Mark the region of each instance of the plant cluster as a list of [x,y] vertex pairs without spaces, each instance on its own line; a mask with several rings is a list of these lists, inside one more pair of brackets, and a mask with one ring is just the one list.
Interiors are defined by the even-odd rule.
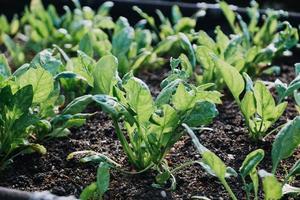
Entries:
[[[300,111],[300,64],[295,65],[295,79],[289,84],[276,80],[274,84],[278,95],[276,99],[263,81],[257,79],[270,65],[275,58],[282,55],[298,43],[298,30],[280,18],[286,13],[280,11],[268,10],[261,16],[258,6],[255,2],[248,10],[249,20],[248,24],[222,0],[219,4],[233,31],[232,35],[226,35],[219,26],[215,28],[216,37],[214,41],[205,31],[196,31],[197,18],[203,16],[203,11],[199,11],[191,17],[184,17],[178,6],[172,6],[172,18],[165,17],[160,10],[156,11],[160,22],[137,7],[132,8],[142,19],[133,27],[124,16],[114,20],[108,13],[113,6],[113,2],[105,2],[96,12],[88,7],[82,7],[78,1],[74,0],[75,10],[65,7],[65,13],[59,16],[54,6],[44,7],[40,0],[33,0],[21,18],[15,16],[10,23],[5,16],[0,16],[0,43],[6,50],[6,55],[0,54],[0,171],[19,155],[33,152],[46,153],[45,147],[41,145],[44,140],[71,135],[70,128],[83,125],[88,117],[95,113],[86,112],[88,106],[102,111],[111,117],[115,132],[130,163],[137,172],[126,172],[121,165],[101,153],[88,150],[70,153],[67,160],[79,155],[82,162],[93,162],[98,164],[97,179],[82,191],[81,200],[100,199],[109,188],[110,170],[115,169],[129,174],[142,173],[153,168],[157,173],[153,186],[162,187],[171,180],[171,190],[176,188],[175,171],[195,163],[199,164],[210,174],[218,178],[232,199],[238,199],[226,181],[232,176],[239,177],[242,181],[247,199],[258,199],[260,176],[265,199],[279,199],[286,193],[300,193],[300,189],[290,185],[294,177],[299,174],[300,162],[296,162],[287,175],[282,183],[276,177],[276,172],[282,160],[291,156],[300,143],[300,118],[297,116],[283,125],[275,127],[277,121],[285,111],[288,104],[287,98],[293,98],[296,108]],[[259,169],[259,163],[264,159],[265,153],[262,149],[255,150],[247,156],[238,171],[226,166],[220,158],[201,144],[194,132],[213,122],[218,113],[216,104],[221,104],[222,90],[226,85],[244,118],[251,139],[255,142],[275,131],[279,131],[273,143],[271,155],[272,163],[272,174]],[[168,165],[166,155],[185,132],[189,133],[202,159],[172,169]],[[157,97],[153,95],[145,82],[134,75],[137,70],[143,68],[154,69],[165,66],[169,59],[171,69],[168,75],[161,83],[161,90]]]

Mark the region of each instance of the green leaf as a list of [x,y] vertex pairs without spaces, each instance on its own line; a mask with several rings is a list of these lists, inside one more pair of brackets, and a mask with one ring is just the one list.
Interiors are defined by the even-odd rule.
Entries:
[[247,121],[248,124],[251,119],[251,118],[256,112],[256,104],[253,92],[251,91],[247,91],[242,100],[241,103],[240,108],[241,106],[241,110],[244,116]]
[[21,46],[15,42],[14,41],[9,35],[5,34],[3,34],[2,37],[3,42],[13,59],[13,62],[18,66],[24,63],[25,57],[25,55]]
[[107,1],[103,3],[99,8],[97,12],[97,14],[101,15],[102,16],[107,16],[109,13],[111,9],[114,5],[115,4],[111,1]]
[[215,104],[205,101],[201,101],[203,102],[196,102],[196,103],[192,109],[187,115],[184,119],[183,122],[184,123],[191,127],[197,127],[202,125],[206,125],[212,122],[212,121],[218,114]]
[[156,182],[160,185],[166,184],[166,183],[170,177],[170,173],[169,171],[165,171],[159,174],[155,177]]
[[156,27],[154,18],[150,16],[146,13],[142,11],[139,7],[135,6],[133,6],[133,10],[135,11],[148,22],[151,27],[152,25],[152,28],[155,28]]
[[300,117],[298,116],[293,119],[293,120],[288,122],[279,132],[276,136],[275,140],[272,146],[272,161],[273,167],[272,166],[272,171],[274,174],[276,170],[280,161],[289,157],[293,154],[294,150],[299,146],[300,142]]
[[178,125],[179,121],[179,117],[175,109],[169,105],[167,104],[166,104],[162,106],[162,112],[158,114],[153,114],[150,120],[151,120],[151,124],[147,130],[148,135],[152,134],[159,143],[156,148],[164,148],[170,141],[171,140],[175,138],[175,134],[173,132],[176,128]]
[[112,90],[113,86],[117,83],[118,79],[118,71],[117,73],[118,67],[118,62],[117,58],[111,55],[107,55],[107,56],[102,57],[97,63],[93,71],[94,83],[94,92],[98,94],[105,94],[109,95],[112,94]]
[[179,83],[179,84],[175,93],[173,96],[171,101],[175,108],[180,111],[185,111],[193,107],[195,103],[196,97],[195,92],[194,90],[188,91],[187,90],[183,83]]
[[90,33],[86,33],[82,38],[79,43],[79,50],[83,51],[84,52],[88,55],[92,57],[93,57],[94,52],[93,47],[94,42],[93,41],[91,36]]
[[155,101],[155,103],[158,107],[164,104],[170,103],[169,102],[173,94],[176,90],[180,82],[181,84],[182,80],[178,79],[176,79],[165,86],[162,90],[157,97]]
[[0,76],[4,77],[5,78],[9,77],[11,74],[11,70],[8,64],[8,62],[4,54],[0,54]]
[[256,169],[257,165],[263,160],[264,156],[264,151],[262,149],[258,149],[254,151],[247,155],[240,169],[241,176],[245,178],[247,176]]
[[94,196],[97,191],[97,186],[95,182],[93,182],[93,183],[84,188],[85,189],[81,192],[80,197],[81,200],[89,200],[94,197]]
[[125,108],[120,105],[115,98],[105,95],[94,95],[92,98],[96,103],[100,105],[103,111],[111,115],[114,119],[118,119],[122,114],[126,114]]
[[207,33],[203,31],[200,31],[198,35],[198,44],[202,46],[204,46],[213,51],[213,52],[217,52],[216,46],[217,48],[217,46],[214,40],[210,37],[209,37]]
[[238,104],[240,104],[240,97],[239,99],[240,94],[244,91],[245,87],[245,83],[243,78],[241,74],[239,73],[237,69],[225,62],[220,59],[216,58],[215,57],[215,62],[217,67],[221,74],[228,88],[231,92],[235,99]]
[[202,160],[205,165],[209,167],[209,168],[214,174],[217,177],[221,180],[225,180],[226,170],[227,170],[226,166],[222,160],[216,155],[212,152],[208,150],[202,153]]
[[215,30],[216,36],[216,42],[221,54],[224,54],[224,52],[229,44],[230,42],[230,40],[227,35],[224,34],[221,29],[220,26],[217,26]]
[[175,25],[182,17],[182,14],[179,7],[180,6],[174,5],[172,7],[172,20]]
[[108,189],[109,189],[110,175],[109,171],[110,167],[110,165],[109,164],[105,162],[101,162],[97,170],[97,178],[96,185],[97,183],[97,188],[100,194],[100,196],[103,196]]
[[88,82],[88,80],[84,77],[80,75],[70,71],[64,71],[58,74],[54,77],[54,80],[65,79],[77,79],[82,80],[86,82]]
[[30,64],[30,67],[35,68],[41,67],[45,69],[51,73],[52,75],[56,75],[62,65],[62,64],[61,60],[55,57],[50,49],[45,49],[37,54],[33,59]]
[[239,33],[239,26],[238,28],[235,24],[236,16],[235,14],[230,7],[225,1],[221,1],[219,4],[220,7],[228,21],[232,29],[235,33]]
[[137,121],[142,124],[149,121],[150,117],[154,110],[154,101],[153,101],[151,93],[148,87],[144,82],[137,78],[133,77],[126,82],[123,86],[126,92],[126,98],[129,105],[131,109],[136,112],[137,116]]
[[196,25],[196,20],[189,17],[184,17],[180,19],[174,27],[174,28],[177,33],[180,32],[188,32],[192,30]]
[[203,69],[203,83],[207,83],[213,81],[215,74],[215,63],[212,58],[212,55],[214,55],[213,51],[207,47],[205,46],[198,46],[196,49],[196,57],[198,61]]
[[187,55],[191,64],[193,67],[194,70],[196,63],[196,57],[191,43],[186,35],[182,33],[179,33],[178,36],[180,40],[181,47],[187,52]]
[[66,106],[62,112],[62,114],[76,114],[82,112],[87,106],[88,105],[93,101],[93,96],[91,95],[83,95],[85,96],[78,97],[76,98]]
[[260,177],[264,180],[262,181],[263,183],[264,199],[269,200],[281,199],[282,195],[282,184],[279,182],[278,181],[274,175],[267,172],[263,170],[260,170],[259,173]]
[[40,153],[38,154],[45,155],[47,153],[47,149],[42,145],[38,144],[32,144],[28,147],[31,149],[35,152]]
[[256,100],[257,108],[257,113],[261,116],[266,120],[273,117],[273,116],[277,115],[277,113],[274,115],[275,102],[272,96],[272,95],[265,85],[260,81],[258,81],[255,83],[254,90],[254,95]]
[[20,87],[23,87],[27,85],[32,85],[33,89],[34,96],[33,99],[33,103],[41,103],[47,99],[51,92],[54,88],[54,81],[52,76],[51,73],[40,67],[36,68],[31,68],[19,77],[18,76],[17,82],[19,83]]

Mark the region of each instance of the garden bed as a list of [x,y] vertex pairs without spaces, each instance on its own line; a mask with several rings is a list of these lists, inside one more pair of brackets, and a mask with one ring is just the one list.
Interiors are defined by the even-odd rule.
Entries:
[[[117,138],[110,120],[104,113],[100,112],[89,120],[83,127],[72,129],[72,134],[67,138],[43,142],[48,151],[47,155],[41,157],[37,154],[31,155],[26,155],[18,158],[9,169],[5,170],[0,178],[1,186],[28,191],[34,191],[49,190],[55,194],[64,196],[71,195],[75,195],[78,197],[83,188],[95,180],[96,166],[84,164],[74,161],[66,161],[67,155],[75,151],[88,150],[92,150],[103,153],[123,165],[126,169],[131,170],[127,159]],[[211,199],[229,199],[227,194],[219,183],[217,179],[212,177],[202,170],[200,166],[196,165],[182,169],[179,173],[175,175],[177,182],[177,187],[175,191],[171,191],[164,189],[156,189],[151,186],[155,177],[155,173],[147,173],[139,175],[128,175],[112,169],[111,178],[111,183],[108,192],[104,199],[188,199],[196,195],[201,196],[205,196]],[[226,92],[223,98],[223,104],[218,107],[219,115],[209,127],[213,129],[212,131],[204,131],[198,134],[199,140],[207,147],[213,151],[223,159],[228,166],[238,169],[240,165],[248,153],[258,148],[264,149],[266,153],[266,158],[260,165],[261,168],[271,170],[271,165],[270,154],[274,135],[270,135],[265,142],[254,142],[249,139],[243,118],[236,104],[232,103],[232,97]],[[187,161],[200,159],[200,155],[195,149],[190,138],[186,135],[176,144],[167,157],[170,166],[175,167]],[[281,75],[275,75],[263,77],[264,81],[273,81],[278,78],[285,82],[290,82],[294,76],[294,69],[291,65],[298,59],[296,57],[278,60],[276,64],[282,67]],[[157,71],[145,71],[140,73],[139,77],[146,81],[154,92],[159,90],[159,84],[166,75],[166,69],[162,69]],[[289,105],[285,112],[275,126],[283,124],[289,119],[293,119],[298,113],[293,106]],[[229,181],[240,200],[244,197],[240,189],[243,186],[241,180],[233,178]],[[289,159],[284,161],[282,165],[282,169],[289,169],[300,157],[300,149]],[[277,177],[282,177],[285,172],[280,170]],[[295,186],[300,186],[300,179],[297,179]]]

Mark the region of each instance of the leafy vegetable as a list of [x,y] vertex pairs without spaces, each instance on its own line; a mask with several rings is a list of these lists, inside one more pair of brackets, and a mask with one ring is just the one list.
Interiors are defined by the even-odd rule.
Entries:
[[286,97],[291,96],[293,95],[295,99],[296,104],[296,108],[300,111],[298,107],[300,106],[300,95],[299,91],[300,87],[300,64],[296,62],[295,67],[296,78],[288,85],[282,82],[278,79],[275,82],[276,90],[279,96],[278,101],[280,102],[286,98]]
[[[245,72],[244,75],[245,83],[242,76],[239,73],[234,67],[219,59],[216,59],[215,64],[221,75],[239,106],[244,117],[250,133],[250,136],[254,139],[261,139],[266,133],[273,123],[274,124],[283,113],[287,105],[286,102],[276,105],[274,100],[270,92],[267,88],[262,82],[258,81],[253,85],[253,83],[249,76]],[[245,93],[243,97],[240,97],[243,91]]]
[[101,162],[98,167],[97,174],[97,181],[92,183],[83,190],[80,196],[80,199],[85,200],[99,199],[103,199],[103,196],[104,194],[108,189],[110,178],[109,170],[110,168],[109,164],[105,163],[106,162]]
[[[273,164],[274,170],[272,175],[264,170],[260,170],[257,174],[257,167],[259,163],[263,160],[264,156],[264,152],[261,148],[248,154],[239,170],[240,171],[239,175],[240,175],[244,185],[243,189],[245,190],[246,194],[246,199],[249,200],[251,199],[251,191],[254,190],[254,199],[258,199],[259,183],[258,173],[262,180],[262,186],[264,193],[264,199],[280,199],[284,194],[293,193],[299,193],[299,188],[294,187],[287,184],[284,184],[290,176],[293,176],[299,173],[299,162],[295,163],[290,172],[287,176],[283,184],[278,181],[274,174],[275,173],[277,164]],[[232,199],[237,199],[235,195],[232,191],[226,180],[226,178],[230,177],[228,173],[234,171],[234,169],[226,167],[225,163],[216,155],[201,144],[199,140],[190,127],[183,123],[183,126],[191,137],[194,144],[197,149],[201,155],[202,159],[200,164],[204,169],[207,173],[217,177],[223,185],[229,194]],[[282,160],[278,154],[273,154],[273,151],[277,149],[276,144],[280,143],[286,146],[289,144],[282,143],[277,138],[272,148],[272,159],[278,156],[278,160]],[[283,128],[278,134],[276,138],[282,137],[282,132],[286,132],[286,128]],[[247,176],[251,177],[252,183],[247,183]],[[290,124],[287,124],[286,127],[290,127]],[[291,155],[290,153],[287,157]]]
[[214,57],[221,59],[235,68],[241,73],[245,72],[252,77],[259,75],[266,70],[274,58],[283,55],[284,51],[288,50],[296,45],[299,39],[297,30],[294,28],[286,21],[282,22],[278,19],[285,14],[281,11],[268,10],[266,16],[262,16],[263,20],[263,24],[260,27],[259,21],[260,15],[257,4],[253,3],[252,7],[248,8],[248,12],[250,19],[249,24],[246,24],[241,17],[241,16],[234,12],[228,4],[223,1],[219,4],[235,34],[229,37],[223,33],[219,26],[215,28],[216,39],[214,40],[201,30],[198,35],[196,52],[197,60],[200,64],[202,71],[201,75],[198,75],[197,79],[200,84],[214,82],[218,88],[223,88],[223,83],[222,78],[213,61]]
[[[13,92],[11,86],[8,85],[0,90],[0,130],[0,168],[2,169],[16,156],[21,153],[27,148],[27,149],[33,146],[35,144],[32,144],[28,141],[30,133],[28,130],[28,128],[36,123],[38,119],[35,116],[30,110],[30,108],[33,102],[33,90],[32,86],[26,86]],[[31,148],[44,154],[44,148],[41,146],[35,146],[39,148]]]

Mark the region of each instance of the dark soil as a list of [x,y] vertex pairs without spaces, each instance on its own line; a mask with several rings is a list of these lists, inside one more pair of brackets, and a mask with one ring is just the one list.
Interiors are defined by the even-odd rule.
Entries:
[[[96,166],[89,164],[82,164],[77,161],[67,161],[66,158],[68,154],[75,151],[88,150],[92,150],[103,153],[124,166],[128,170],[132,170],[128,163],[127,159],[115,134],[114,129],[110,120],[104,113],[100,113],[88,120],[87,124],[80,128],[72,130],[72,134],[67,138],[46,141],[42,144],[48,149],[48,153],[42,157],[36,154],[30,155],[19,156],[11,166],[3,172],[0,178],[0,185],[6,187],[19,189],[29,191],[34,191],[49,190],[58,195],[75,195],[78,197],[83,188],[95,180],[96,170]],[[202,170],[200,166],[191,166],[180,171],[175,175],[177,182],[177,188],[174,192],[166,189],[156,189],[151,186],[155,173],[151,172],[139,175],[127,175],[115,170],[111,170],[111,178],[110,189],[105,196],[106,199],[189,199],[194,195],[201,196],[205,196],[211,199],[230,199],[222,186],[217,179],[209,175]],[[232,103],[232,99],[229,95],[225,95],[223,99],[223,104],[218,106],[219,115],[209,127],[212,128],[212,131],[204,131],[198,134],[201,143],[222,158],[226,164],[238,170],[241,164],[248,153],[256,149],[261,148],[265,150],[266,154],[264,161],[259,166],[260,169],[271,170],[271,161],[270,157],[271,145],[275,135],[270,136],[264,141],[255,143],[249,139],[247,129],[245,128],[244,121],[236,104]],[[171,150],[167,157],[170,167],[174,167],[190,160],[196,160],[200,158],[199,154],[195,149],[191,141],[188,136],[184,136]],[[157,70],[154,72],[149,71],[139,74],[151,86],[150,89],[157,95],[159,84],[167,70]],[[297,151],[291,158],[283,161],[280,169],[277,177],[282,178],[286,172],[300,156],[300,151]],[[278,65],[282,65],[282,72],[279,77],[284,81],[290,82],[294,77],[293,67],[288,67],[292,64],[288,62],[289,66],[283,65],[278,61]],[[240,179],[230,177],[229,182],[239,199],[245,199]],[[277,123],[275,127],[284,123],[289,119],[293,118],[298,114],[290,102],[287,110]],[[277,77],[274,76],[263,76],[263,80],[272,81]],[[300,186],[300,181],[296,180],[294,186]]]

